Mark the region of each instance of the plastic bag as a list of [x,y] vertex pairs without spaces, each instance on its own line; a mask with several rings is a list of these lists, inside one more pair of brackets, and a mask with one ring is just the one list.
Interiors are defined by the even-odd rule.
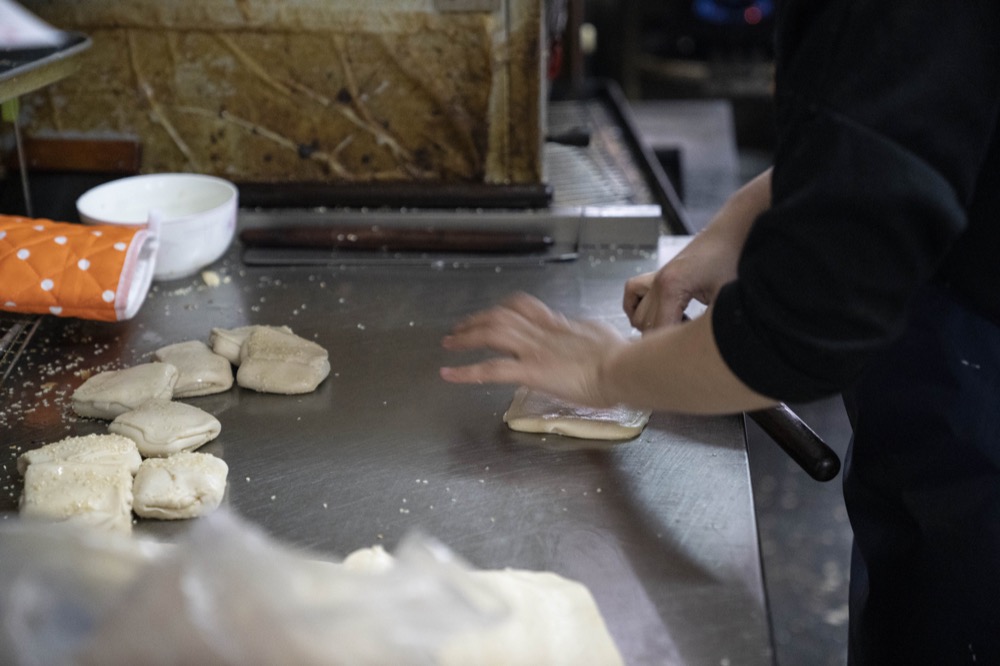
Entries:
[[69,526],[14,521],[0,529],[0,650],[16,664],[325,664],[434,664],[435,656],[450,637],[500,622],[507,612],[505,604],[471,576],[466,566],[441,545],[422,536],[410,536],[398,547],[392,566],[375,574],[309,558],[279,544],[223,509],[195,523],[185,541],[172,545],[73,529]]

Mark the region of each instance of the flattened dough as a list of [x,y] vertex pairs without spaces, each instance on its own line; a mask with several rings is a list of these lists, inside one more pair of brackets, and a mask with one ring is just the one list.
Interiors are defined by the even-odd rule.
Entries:
[[194,450],[218,436],[221,431],[221,424],[215,417],[195,406],[183,403],[159,399],[147,401],[137,408],[116,417],[109,426],[109,432],[132,439],[143,457],[164,457],[183,451]]
[[205,343],[198,340],[192,340],[162,347],[154,352],[154,359],[175,366],[178,371],[178,377],[173,389],[173,398],[186,398],[221,393],[231,388],[234,380],[232,367],[228,359],[213,352]]
[[157,398],[170,400],[178,377],[177,368],[170,364],[154,362],[134,366],[120,370],[101,372],[87,379],[73,394],[71,400],[73,410],[80,416],[110,420],[121,414],[134,409],[148,400]]
[[140,517],[168,520],[192,518],[208,514],[219,506],[224,496],[229,466],[221,459],[209,454],[193,452],[181,452],[165,458],[150,458],[143,461],[135,477],[133,509]]
[[30,465],[47,462],[59,462],[122,465],[126,467],[131,475],[135,474],[142,460],[139,450],[132,439],[115,434],[94,434],[85,436],[69,437],[23,453],[18,457],[17,464],[18,472],[23,476]]
[[241,350],[241,362],[237,375],[238,386],[266,393],[297,394],[312,392],[330,373],[330,365],[327,351],[316,343],[286,332],[266,327],[259,327],[246,338]]
[[[500,570],[470,571],[469,575],[482,590],[500,600],[509,612],[496,625],[463,633],[448,641],[441,650],[435,663],[448,666],[617,666],[624,663],[590,591],[582,584],[554,573],[504,569]],[[349,570],[374,574],[384,572],[393,566],[394,559],[379,546],[352,552],[342,563]]]
[[231,329],[213,328],[210,335],[209,344],[213,352],[229,360],[231,364],[239,366],[241,361],[240,354],[242,346],[248,336],[255,330],[259,328],[270,328],[291,334],[292,330],[286,326],[271,327],[255,325],[250,325]]
[[558,434],[582,439],[603,440],[627,440],[638,436],[648,422],[651,412],[622,406],[602,409],[583,407],[571,404],[548,395],[522,386],[517,389],[510,405],[503,418],[510,429],[521,432]]
[[32,463],[26,468],[20,507],[20,514],[27,518],[82,524],[121,533],[130,533],[132,522],[132,475],[126,465],[53,461]]

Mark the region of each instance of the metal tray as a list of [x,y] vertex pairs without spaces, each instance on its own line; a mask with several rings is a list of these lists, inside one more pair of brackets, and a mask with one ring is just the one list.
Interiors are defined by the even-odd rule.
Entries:
[[7,50],[0,49],[0,103],[42,88],[70,75],[78,68],[78,55],[87,50],[93,43],[90,38],[80,33],[66,32],[66,39],[62,45],[55,47]]

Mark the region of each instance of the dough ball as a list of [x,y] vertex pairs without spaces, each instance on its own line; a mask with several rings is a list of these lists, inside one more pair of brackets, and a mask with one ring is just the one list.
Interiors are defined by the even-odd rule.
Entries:
[[144,403],[136,409],[122,414],[115,418],[109,426],[109,431],[133,440],[143,457],[162,457],[197,448],[217,437],[221,431],[221,424],[215,417],[197,407],[188,404],[159,399],[154,399]]
[[178,377],[177,368],[170,364],[154,362],[138,365],[120,370],[102,372],[89,378],[72,394],[71,401],[73,410],[80,416],[110,420],[123,413],[132,410],[148,400],[157,398],[169,400],[173,394],[173,389]]
[[133,508],[136,514],[144,518],[167,519],[188,519],[208,514],[219,506],[224,496],[228,472],[228,466],[223,460],[210,454],[191,452],[181,452],[165,458],[150,458],[143,461],[135,477]]
[[523,386],[517,389],[510,405],[503,418],[511,430],[533,433],[551,433],[584,439],[601,440],[627,440],[638,436],[648,422],[651,412],[622,406],[601,409],[577,406]]
[[142,459],[135,442],[131,439],[115,434],[94,434],[85,436],[69,437],[23,453],[18,457],[17,466],[19,474],[24,475],[28,467],[33,464],[48,462],[87,463],[125,466],[133,476],[137,471]]
[[246,338],[241,351],[241,363],[237,375],[238,386],[266,393],[297,394],[312,392],[328,376],[330,369],[327,351],[316,343],[283,331],[259,326]]
[[285,333],[292,334],[292,330],[286,326],[270,327],[255,325],[250,325],[231,329],[213,328],[210,335],[209,344],[213,352],[224,357],[232,364],[238,366],[241,361],[240,355],[242,346],[247,337],[255,330],[259,328],[271,328]]
[[20,504],[20,514],[26,518],[75,523],[122,533],[130,533],[132,522],[132,474],[126,465],[56,461],[46,462],[34,462],[27,467],[24,478],[24,488]]
[[192,340],[162,347],[154,352],[154,359],[175,366],[178,371],[178,377],[173,389],[173,398],[183,398],[207,395],[223,392],[231,388],[234,380],[232,368],[229,360],[215,353],[202,341]]

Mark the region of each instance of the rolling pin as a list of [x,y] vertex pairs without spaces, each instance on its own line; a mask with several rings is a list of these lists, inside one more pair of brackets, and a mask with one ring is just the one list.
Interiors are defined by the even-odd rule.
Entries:
[[839,457],[801,418],[783,403],[774,407],[745,413],[784,450],[802,469],[814,479],[820,481],[829,481],[838,475],[841,465]]
[[554,240],[546,234],[520,231],[502,230],[385,227],[376,225],[299,225],[268,228],[245,229],[240,234],[240,240],[248,247],[294,248],[399,252],[505,253],[510,254],[544,252],[552,246]]

